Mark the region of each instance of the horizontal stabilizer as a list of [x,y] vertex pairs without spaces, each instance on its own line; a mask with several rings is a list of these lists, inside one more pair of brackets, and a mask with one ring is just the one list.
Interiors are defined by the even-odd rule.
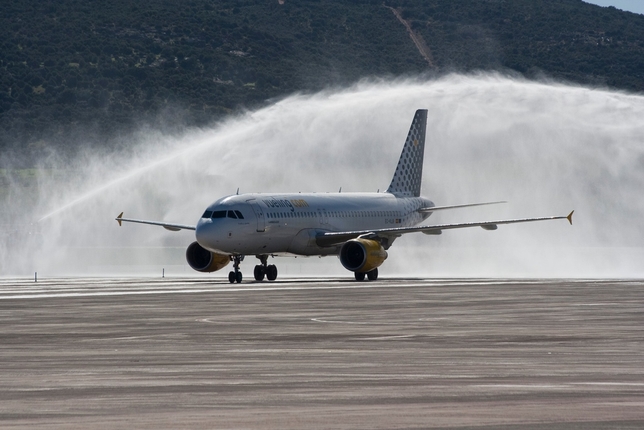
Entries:
[[497,201],[495,202],[476,203],[472,204],[463,204],[459,205],[441,206],[427,207],[418,209],[418,212],[423,213],[430,213],[436,211],[448,209],[453,209],[471,207],[489,205],[508,203],[505,201]]

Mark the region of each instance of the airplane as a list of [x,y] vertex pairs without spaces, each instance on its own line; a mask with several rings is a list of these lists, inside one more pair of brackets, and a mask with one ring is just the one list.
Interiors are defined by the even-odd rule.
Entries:
[[496,230],[499,225],[565,219],[572,225],[573,210],[566,216],[559,216],[431,225],[421,225],[435,211],[502,203],[493,202],[440,206],[420,195],[426,131],[427,109],[420,109],[416,111],[394,174],[388,189],[383,193],[311,193],[269,194],[259,193],[230,195],[219,199],[208,206],[195,226],[162,222],[123,218],[123,212],[115,219],[121,227],[122,222],[139,223],[160,226],[172,231],[195,230],[196,240],[187,247],[186,258],[190,267],[199,272],[212,272],[223,269],[232,261],[233,268],[228,277],[230,283],[241,283],[243,278],[240,265],[246,255],[255,255],[261,262],[253,268],[255,281],[274,281],[278,274],[276,266],[268,263],[268,257],[281,255],[300,256],[322,256],[337,255],[342,265],[353,274],[357,281],[378,279],[378,269],[388,257],[387,252],[395,240],[404,234],[420,232],[429,235],[440,235],[443,230],[478,227],[488,230]]

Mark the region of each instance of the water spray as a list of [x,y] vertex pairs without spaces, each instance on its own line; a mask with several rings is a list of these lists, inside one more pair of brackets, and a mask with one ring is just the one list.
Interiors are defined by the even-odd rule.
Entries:
[[[394,245],[382,274],[412,273],[427,276],[534,276],[627,277],[644,275],[641,264],[644,227],[638,222],[644,212],[641,190],[644,179],[644,96],[560,84],[532,82],[491,74],[486,75],[449,75],[439,79],[362,82],[348,89],[288,97],[261,110],[230,118],[213,128],[189,131],[180,137],[134,135],[129,156],[87,156],[77,179],[52,178],[39,183],[37,195],[16,196],[10,203],[21,217],[41,219],[38,235],[0,239],[0,262],[3,274],[25,274],[35,263],[53,273],[82,274],[152,273],[157,265],[184,265],[184,249],[194,238],[190,232],[171,233],[159,228],[118,229],[112,219],[123,210],[134,217],[193,225],[209,203],[240,188],[248,192],[335,192],[368,191],[388,186],[410,117],[417,108],[429,109],[422,193],[439,205],[456,205],[469,202],[507,200],[503,207],[483,207],[433,215],[430,223],[548,215],[576,208],[576,227],[558,226],[509,226],[494,232],[451,232],[438,237],[402,237]],[[284,272],[347,275],[334,258],[302,259],[279,262]],[[38,203],[34,214],[28,200],[36,198]]]

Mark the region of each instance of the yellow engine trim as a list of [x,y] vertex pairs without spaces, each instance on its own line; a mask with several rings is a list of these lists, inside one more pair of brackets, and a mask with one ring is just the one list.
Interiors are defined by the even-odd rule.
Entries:
[[224,268],[230,261],[230,257],[226,255],[214,253],[201,247],[198,242],[194,242],[186,249],[186,260],[193,269],[200,272],[213,272]]
[[346,269],[355,272],[361,272],[365,273],[377,268],[387,259],[388,255],[380,243],[376,240],[359,238],[347,241],[343,246],[340,252],[340,258],[341,262]]
[[212,258],[211,263],[208,267],[208,272],[211,272],[220,270],[227,266],[230,261],[230,257],[227,255],[212,253]]

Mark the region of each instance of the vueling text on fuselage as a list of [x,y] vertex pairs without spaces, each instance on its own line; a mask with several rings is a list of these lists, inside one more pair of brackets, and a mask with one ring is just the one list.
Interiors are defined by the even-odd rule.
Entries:
[[309,207],[309,204],[303,199],[294,199],[290,200],[284,199],[273,199],[269,200],[262,200],[267,207],[274,208],[286,207],[293,208]]

